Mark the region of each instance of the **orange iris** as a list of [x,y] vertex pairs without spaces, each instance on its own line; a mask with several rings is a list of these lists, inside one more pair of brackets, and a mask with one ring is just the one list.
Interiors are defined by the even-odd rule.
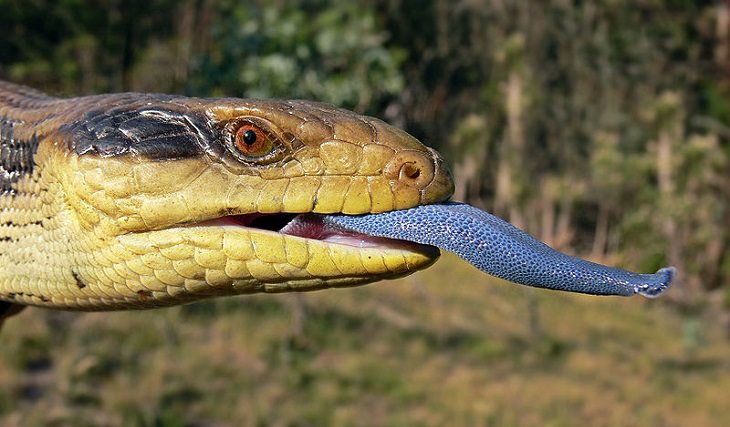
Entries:
[[261,128],[251,123],[244,123],[236,130],[235,137],[235,144],[237,149],[244,155],[250,157],[261,157],[267,155],[272,151],[273,147],[271,140]]

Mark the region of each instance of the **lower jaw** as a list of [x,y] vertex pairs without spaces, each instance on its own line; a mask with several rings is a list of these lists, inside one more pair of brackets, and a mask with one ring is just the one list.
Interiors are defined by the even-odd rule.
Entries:
[[[123,245],[128,238],[137,255],[146,248],[152,252],[158,251],[164,258],[176,258],[168,275],[180,274],[186,286],[194,282],[202,286],[204,282],[215,288],[237,288],[233,293],[274,292],[312,290],[327,287],[354,286],[380,280],[400,277],[428,267],[438,259],[440,252],[436,247],[345,232],[323,225],[322,216],[314,214],[295,215],[278,230],[262,229],[251,225],[256,216],[224,217],[194,224],[147,232],[140,245],[139,235],[118,236]],[[153,241],[153,245],[145,245],[143,241]]]

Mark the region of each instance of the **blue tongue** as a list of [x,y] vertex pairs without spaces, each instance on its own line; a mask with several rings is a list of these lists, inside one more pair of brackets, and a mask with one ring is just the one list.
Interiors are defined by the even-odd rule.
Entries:
[[663,268],[654,274],[640,274],[598,264],[564,254],[553,249],[503,220],[495,216],[462,202],[419,206],[411,209],[359,216],[329,215],[324,217],[324,221],[331,225],[369,235],[409,241],[435,246],[454,253],[484,272],[497,277],[528,286],[598,295],[619,295],[628,296],[638,293],[648,297],[656,297],[669,288],[675,272],[673,267]]

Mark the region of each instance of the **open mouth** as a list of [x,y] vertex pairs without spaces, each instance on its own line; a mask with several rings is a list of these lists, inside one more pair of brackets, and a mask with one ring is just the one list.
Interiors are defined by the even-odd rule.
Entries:
[[308,213],[300,214],[278,213],[272,214],[252,213],[254,214],[232,215],[226,216],[193,224],[195,226],[243,227],[265,231],[276,232],[282,234],[330,243],[362,248],[375,248],[400,249],[422,251],[426,248],[437,251],[435,247],[402,240],[391,239],[359,233],[342,228],[324,221],[325,215]]

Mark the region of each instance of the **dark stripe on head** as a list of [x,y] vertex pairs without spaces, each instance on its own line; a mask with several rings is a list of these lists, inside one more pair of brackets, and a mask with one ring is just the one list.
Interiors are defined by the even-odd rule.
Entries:
[[154,160],[187,158],[201,155],[214,137],[209,124],[202,112],[196,112],[168,102],[172,97],[161,97],[149,99],[156,102],[135,102],[130,105],[122,103],[113,108],[92,110],[79,120],[59,128],[61,134],[68,135],[69,148],[80,155],[91,154],[107,157],[126,155],[138,156]]

